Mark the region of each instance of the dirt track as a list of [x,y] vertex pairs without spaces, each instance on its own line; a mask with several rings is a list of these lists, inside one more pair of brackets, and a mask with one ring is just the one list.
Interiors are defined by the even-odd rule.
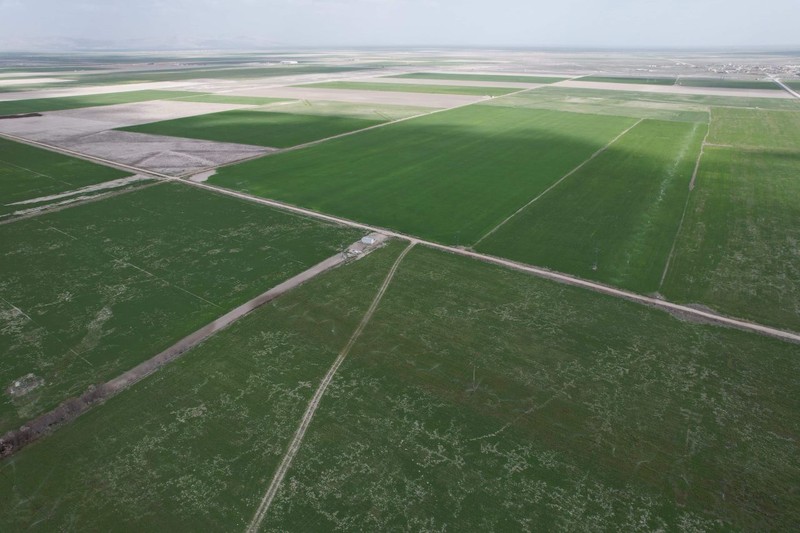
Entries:
[[282,460],[278,467],[270,484],[256,511],[254,516],[247,528],[247,532],[252,533],[257,532],[266,515],[273,500],[278,491],[287,472],[302,443],[305,434],[324,394],[336,373],[374,314],[402,260],[416,243],[412,241],[397,258],[375,296],[370,306],[346,345],[339,354],[326,374],[308,405],[306,410]]

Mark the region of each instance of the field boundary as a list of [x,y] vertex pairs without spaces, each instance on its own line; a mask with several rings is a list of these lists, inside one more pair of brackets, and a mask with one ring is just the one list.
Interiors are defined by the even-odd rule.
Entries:
[[[125,390],[178,358],[246,315],[310,280],[346,262],[348,258],[342,253],[338,253],[277,285],[237,307],[178,341],[163,351],[108,381],[97,386],[92,385],[80,396],[67,399],[54,409],[41,415],[25,424],[18,429],[9,431],[0,438],[0,459],[10,456],[36,440],[53,432],[89,410],[95,405],[103,402]],[[376,248],[366,248],[359,257],[363,257]],[[21,313],[26,314],[9,303]]]
[[368,324],[378,307],[401,262],[416,243],[412,241],[403,251],[395,261],[377,292],[371,304],[345,346],[338,355],[324,377],[310,401],[305,412],[281,462],[278,467],[268,488],[246,530],[249,533],[257,532],[265,517],[301,445],[306,432],[319,406],[320,402],[337,371]]
[[626,134],[646,119],[639,119],[636,123],[626,129],[580,164],[563,176],[537,196],[521,207],[477,240],[472,246],[476,246],[485,239],[492,235],[499,229],[513,218],[537,201],[565,180],[576,173],[586,165],[595,159],[609,148]]

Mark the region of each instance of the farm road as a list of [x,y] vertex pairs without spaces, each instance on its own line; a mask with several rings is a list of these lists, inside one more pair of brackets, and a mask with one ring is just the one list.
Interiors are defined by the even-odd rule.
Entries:
[[255,513],[246,531],[249,533],[258,531],[274,498],[277,493],[288,470],[302,443],[305,434],[319,406],[321,400],[337,371],[366,327],[376,310],[403,259],[416,243],[412,241],[398,257],[390,269],[366,313],[347,343],[337,357],[319,385],[306,410],[283,458],[277,469],[271,482]]

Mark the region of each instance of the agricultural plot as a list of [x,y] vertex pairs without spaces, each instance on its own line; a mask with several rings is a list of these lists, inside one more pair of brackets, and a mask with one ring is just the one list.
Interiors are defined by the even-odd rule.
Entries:
[[432,108],[407,105],[400,105],[342,102],[319,100],[300,100],[295,102],[280,105],[279,110],[283,113],[295,113],[303,115],[318,115],[347,117],[391,121],[429,113]]
[[236,110],[158,122],[124,128],[123,131],[200,139],[212,141],[246,144],[270,147],[285,148],[361,129],[379,124],[386,121],[381,120],[323,115],[307,115],[245,109],[247,110]]
[[50,196],[65,195],[73,192],[83,197],[91,193],[85,188],[102,183],[125,178],[129,173],[91,163],[27,145],[6,140],[0,138],[0,196],[2,200],[0,207],[0,221],[15,212],[30,209],[55,200]]
[[641,84],[670,86],[676,84],[676,78],[662,77],[628,77],[606,76],[585,76],[578,79],[582,81],[616,83]]
[[676,85],[691,87],[704,87],[719,88],[742,89],[775,90],[782,90],[780,86],[772,81],[764,80],[745,80],[727,79],[679,78]]
[[549,268],[645,293],[656,292],[681,219],[693,171],[707,127],[706,125],[646,120],[633,128],[607,150],[510,220],[476,247],[479,251]]
[[191,96],[179,98],[178,100],[188,102],[208,103],[231,104],[259,106],[282,102],[286,102],[287,100],[275,98],[259,97],[237,96],[218,94],[200,94],[202,95]]
[[752,149],[776,152],[800,152],[800,105],[797,111],[775,111],[756,109],[713,108],[711,126],[708,142],[713,144],[726,145],[740,149]]
[[[333,255],[361,236],[361,232],[329,225],[177,184],[162,184],[104,200],[0,226],[0,254],[2,260],[0,345],[4,354],[0,368],[0,382],[4,391],[0,403],[0,434],[53,407],[66,398],[81,394],[89,385],[105,381],[166,349],[178,340],[244,302]],[[40,384],[24,395],[10,394],[5,387],[32,373]]]
[[470,244],[591,155],[636,121],[626,118],[482,106],[472,106],[427,116],[335,140],[301,150],[279,154],[220,169],[209,181],[220,185],[436,240],[454,244]]
[[703,304],[725,313],[800,332],[800,230],[797,223],[800,218],[800,208],[796,200],[800,194],[800,151],[772,150],[745,151],[738,148],[706,147],[696,185],[692,193],[682,231],[678,238],[674,257],[662,291],[665,296],[674,301]]
[[59,530],[77,523],[83,530],[181,530],[242,531],[251,517],[315,389],[357,325],[403,244],[393,243],[356,262],[326,273],[250,314],[147,379],[53,434],[0,464],[0,489],[6,496],[0,511],[0,530]]
[[427,80],[425,79],[444,80],[470,81],[509,82],[521,83],[544,84],[554,83],[566,79],[562,77],[538,76],[521,75],[499,74],[495,75],[487,74],[438,73],[430,73],[422,72],[388,76],[386,78],[414,79]]
[[609,91],[555,87],[544,87],[539,89],[481,103],[479,105],[519,108],[544,109],[588,114],[621,116],[685,122],[709,122],[709,106],[702,101],[702,97],[695,102],[691,99],[665,97],[657,94],[625,91]]
[[0,115],[6,115],[43,112],[129,103],[159,100],[167,100],[201,95],[201,93],[182,91],[150,90],[132,91],[91,95],[7,101],[0,101]]
[[600,531],[679,530],[786,530],[800,521],[795,489],[800,470],[797,440],[800,390],[795,376],[800,369],[797,346],[727,329],[684,322],[655,310],[419,247],[405,258],[369,327],[333,380],[263,525],[262,531],[401,530],[595,530]]
[[459,85],[434,85],[398,84],[370,82],[327,82],[301,85],[300,87],[309,88],[356,90],[419,93],[489,96],[500,96],[521,90],[517,88],[487,87],[474,87]]

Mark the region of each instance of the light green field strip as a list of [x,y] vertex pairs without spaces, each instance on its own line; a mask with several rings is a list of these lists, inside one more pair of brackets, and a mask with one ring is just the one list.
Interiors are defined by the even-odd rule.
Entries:
[[296,113],[288,113],[241,109],[145,124],[120,129],[124,131],[171,136],[281,148],[285,148],[350,132],[376,125],[386,121],[328,115],[303,115]]
[[676,84],[676,78],[672,77],[633,77],[611,76],[585,76],[577,79],[580,81],[616,83],[637,84],[658,85],[671,86]]
[[800,104],[797,111],[776,111],[753,109],[713,108],[710,134],[708,142],[712,144],[730,145],[739,149],[756,149],[775,152],[783,151],[800,153]]
[[309,84],[305,84],[297,87],[312,88],[341,89],[346,90],[361,90],[418,93],[454,94],[461,95],[490,96],[500,96],[521,90],[517,88],[487,87],[453,86],[439,85],[374,83],[366,82],[343,82],[328,82]]
[[800,102],[785,98],[760,98],[667,94],[595,89],[578,89],[555,86],[547,86],[530,91],[483,102],[477,105],[547,108],[578,112],[618,115],[635,117],[696,122],[707,122],[708,112],[711,106],[796,111],[800,109]]
[[79,522],[81,530],[110,531],[122,530],[233,531],[245,529],[316,387],[357,326],[393,262],[406,245],[395,242],[357,262],[341,267],[309,282],[247,316],[156,373],[44,439],[0,463],[0,489],[6,497],[0,509],[0,530],[59,530]]
[[210,183],[392,229],[449,244],[469,244],[476,240],[634,123],[635,119],[537,110],[469,106],[383,127],[296,151],[279,154],[220,169]]
[[487,531],[581,531],[589,524],[598,531],[676,530],[783,530],[800,520],[794,487],[800,468],[797,440],[790,437],[800,431],[797,346],[721,328],[687,323],[652,309],[562,286],[417,246],[404,260],[369,327],[336,375],[261,531],[406,530],[473,530],[476,524]]
[[79,96],[49,98],[0,102],[0,115],[7,115],[72,109],[157,100],[166,100],[196,96],[204,94],[184,91],[148,90]]
[[670,300],[686,303],[700,303],[721,312],[800,332],[800,245],[800,207],[796,199],[800,196],[800,153],[766,149],[757,151],[707,146],[674,255],[662,292]]
[[721,88],[740,89],[781,90],[780,86],[772,81],[768,80],[746,80],[724,79],[702,78],[690,78],[682,77],[677,80],[676,85],[692,87],[700,87]]
[[508,258],[644,293],[656,292],[680,221],[694,167],[706,129],[706,125],[646,120],[632,129],[596,158],[510,220],[476,247],[477,251]]
[[0,139],[0,203],[0,215],[6,215],[33,205],[8,205],[76,190],[85,187],[126,177],[129,173],[90,163],[86,161],[3,139]]
[[424,107],[366,103],[357,103],[311,100],[301,100],[290,103],[282,104],[278,106],[261,108],[267,111],[278,111],[282,113],[295,113],[303,115],[312,115],[335,116],[391,121],[431,113],[431,108]]
[[442,80],[471,81],[481,81],[519,83],[546,84],[553,83],[567,79],[563,77],[539,76],[500,74],[495,75],[485,74],[440,73],[434,73],[423,72],[388,76],[385,78],[418,79],[423,80],[427,79]]
[[[0,434],[57,405],[64,399],[81,394],[90,384],[103,382],[164,350],[180,339],[255,296],[327,258],[363,235],[361,231],[332,226],[177,184],[163,184],[116,197],[0,226],[0,253],[3,276],[0,282],[0,354],[0,383],[4,384],[0,410]],[[32,372],[45,383],[24,396],[11,397],[5,389],[10,383]]]
[[195,96],[181,97],[176,99],[181,101],[205,103],[233,104],[258,106],[291,101],[285,99],[260,97],[237,96],[220,94],[202,94]]

